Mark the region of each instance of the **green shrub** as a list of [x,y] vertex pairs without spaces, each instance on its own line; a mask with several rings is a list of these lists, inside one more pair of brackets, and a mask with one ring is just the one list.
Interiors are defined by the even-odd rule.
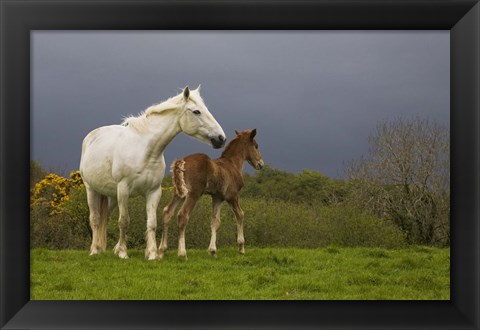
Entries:
[[45,170],[41,165],[41,164],[36,161],[31,160],[30,163],[30,189],[34,187],[36,183],[40,181],[48,174]]
[[241,193],[241,197],[262,198],[272,200],[278,200],[297,203],[320,204],[328,206],[333,205],[337,205],[343,202],[348,193],[347,184],[344,180],[336,179],[331,179],[317,171],[311,170],[305,170],[295,175],[291,173],[276,169],[267,166],[261,171],[257,171],[253,176],[246,173],[244,177],[245,185]]
[[[296,176],[272,170],[265,175],[254,178],[284,185],[283,179],[292,187],[296,195],[291,195],[285,200],[273,197],[277,192],[272,191],[268,198],[267,191],[259,192],[260,197],[252,197],[253,190],[248,191],[239,201],[245,213],[244,228],[246,246],[267,247],[271,246],[312,248],[328,246],[364,246],[397,247],[404,244],[405,236],[401,230],[390,222],[365,213],[345,203],[331,203],[322,201],[325,191],[336,191],[335,196],[340,196],[347,191],[345,182],[331,180],[314,171],[306,171]],[[71,190],[69,197],[62,205],[63,214],[50,215],[41,205],[31,205],[31,229],[32,247],[45,247],[54,249],[73,248],[87,249],[91,242],[91,232],[89,224],[89,214],[84,186]],[[211,232],[210,225],[212,213],[211,198],[206,195],[201,198],[192,212],[186,231],[186,249],[194,248],[207,249],[209,245]],[[145,248],[146,212],[145,200],[142,196],[129,199],[129,211],[130,221],[127,233],[127,248]],[[217,247],[236,246],[237,236],[236,219],[228,204],[224,202],[221,213],[221,225],[217,232]],[[108,223],[107,232],[108,249],[112,250],[118,239],[118,208],[112,212]],[[172,197],[172,190],[165,189],[157,213],[157,245],[159,244],[163,228],[162,211]],[[169,226],[169,249],[177,249],[178,231],[176,213]],[[318,199],[301,203],[297,201],[307,199],[307,195],[303,196],[299,193],[303,189],[309,192],[308,196],[319,190]],[[265,181],[255,187],[263,190]]]
[[[266,247],[270,246],[315,248],[332,245],[341,246],[365,246],[396,247],[404,245],[404,234],[392,223],[366,214],[349,207],[327,207],[319,205],[303,205],[282,201],[248,198],[243,198],[239,201],[245,213],[244,232],[247,246]],[[60,215],[50,216],[37,207],[32,210],[32,246],[54,248],[88,248],[91,239],[85,190],[76,190],[65,207],[66,212]],[[186,231],[186,249],[193,248],[207,249],[210,241],[211,201],[210,196],[203,196],[197,204],[191,215]],[[143,197],[130,198],[129,205],[130,224],[127,233],[127,247],[132,248],[144,248],[146,223],[145,201]],[[236,219],[228,204],[224,202],[221,214],[221,225],[217,232],[217,246],[219,250],[223,247],[236,245]],[[112,249],[118,239],[118,210],[115,210],[110,217],[107,230],[108,248]],[[162,209],[170,200],[173,194],[169,191],[165,191],[158,209],[157,245],[159,244],[163,228]],[[169,225],[169,249],[177,249],[178,231],[176,215]]]
[[[389,222],[357,211],[351,208],[343,207],[326,207],[322,206],[314,207],[281,201],[270,201],[262,199],[244,198],[239,201],[245,213],[244,226],[244,233],[247,246],[266,247],[272,246],[283,247],[297,247],[312,248],[332,245],[345,246],[374,246],[394,248],[404,245],[404,235],[396,226]],[[211,202],[209,197],[203,196],[193,212],[186,230],[186,242],[187,248],[207,248],[210,241]],[[217,247],[236,246],[236,220],[227,203],[224,203],[221,214],[222,223],[217,232]],[[177,226],[175,217],[169,229],[169,248],[177,248]],[[161,226],[161,221],[159,216],[159,227]],[[163,229],[159,228],[158,232]]]
[[351,207],[345,206],[346,207],[327,208],[323,208],[321,212],[326,232],[330,233],[332,242],[331,244],[348,247],[355,247],[359,246],[366,247],[384,247],[391,248],[403,246],[405,243],[405,234],[393,223],[384,219],[374,217],[366,213],[361,212]]
[[30,216],[30,228],[31,238],[30,242],[31,248],[65,249],[86,249],[90,243],[90,235],[84,223],[66,213],[56,214],[50,214],[50,209],[48,205],[44,204],[40,204],[31,207]]

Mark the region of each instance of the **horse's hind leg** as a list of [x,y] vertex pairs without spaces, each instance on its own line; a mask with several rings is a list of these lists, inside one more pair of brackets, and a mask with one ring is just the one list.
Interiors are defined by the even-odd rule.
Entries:
[[119,240],[114,249],[114,253],[118,255],[121,259],[127,259],[128,257],[127,253],[126,238],[126,232],[129,224],[128,203],[129,192],[127,184],[119,183],[117,189],[117,198],[119,210],[119,221],[118,219],[119,227]]
[[245,250],[244,246],[245,242],[243,230],[244,217],[244,213],[239,204],[238,197],[237,197],[230,201],[229,202],[235,215],[237,222],[237,241],[238,245],[239,253],[244,254]]
[[117,206],[117,202],[115,198],[102,196],[101,198],[100,219],[98,230],[98,242],[99,248],[103,253],[107,247],[107,225],[109,217],[113,209]]
[[178,239],[178,256],[181,258],[187,259],[185,244],[185,230],[188,223],[189,217],[191,212],[195,206],[197,201],[201,197],[189,193],[186,198],[186,199],[179,212],[178,217],[179,236]]
[[163,258],[163,257],[168,245],[168,227],[169,223],[171,220],[177,207],[182,200],[182,198],[178,196],[175,192],[172,200],[163,210],[163,228],[161,242],[159,246],[158,256],[159,258]]
[[89,210],[89,219],[90,225],[92,232],[92,241],[90,249],[90,255],[94,255],[97,254],[101,251],[101,247],[99,243],[99,232],[100,218],[101,198],[102,196],[86,185],[87,199]]
[[212,196],[212,205],[213,211],[211,225],[211,239],[210,244],[208,249],[209,253],[213,256],[216,256],[216,250],[217,252],[216,243],[216,232],[220,225],[221,220],[220,219],[220,215],[222,200],[218,198],[216,198]]
[[98,248],[100,252],[104,252],[106,249],[106,229],[109,212],[108,211],[108,206],[109,200],[110,199],[105,196],[101,195],[100,197],[99,204],[99,218],[97,232],[97,238]]

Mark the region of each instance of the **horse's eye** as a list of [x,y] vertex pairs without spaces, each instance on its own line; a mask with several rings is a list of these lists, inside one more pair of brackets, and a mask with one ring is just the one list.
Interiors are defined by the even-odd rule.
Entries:
[[199,115],[202,113],[198,110],[194,110],[193,112],[195,115]]

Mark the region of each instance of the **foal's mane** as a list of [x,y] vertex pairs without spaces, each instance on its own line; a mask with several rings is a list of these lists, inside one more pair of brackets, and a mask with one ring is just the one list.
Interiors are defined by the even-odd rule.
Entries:
[[221,157],[225,157],[232,153],[233,149],[234,149],[240,144],[242,135],[247,135],[244,133],[250,133],[247,131],[242,131],[244,132],[240,132],[240,134],[235,136],[227,145],[221,155]]
[[[179,94],[159,103],[154,104],[150,106],[146,109],[138,114],[137,116],[131,115],[124,117],[121,126],[128,126],[138,131],[143,132],[147,131],[146,122],[149,116],[154,115],[161,115],[167,113],[168,111],[176,109],[183,101],[183,94],[181,93]],[[198,92],[191,91],[190,93],[189,100],[196,104],[203,104],[203,100]]]

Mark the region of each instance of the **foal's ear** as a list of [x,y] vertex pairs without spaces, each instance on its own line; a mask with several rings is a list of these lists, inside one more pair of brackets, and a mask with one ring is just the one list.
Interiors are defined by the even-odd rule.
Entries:
[[187,101],[189,99],[190,91],[188,86],[186,86],[183,91],[183,96],[185,101]]
[[250,134],[250,139],[253,140],[256,135],[256,129],[253,129]]
[[199,94],[201,89],[201,84],[199,84],[196,90]]
[[237,131],[239,130],[234,129],[234,130],[236,134],[236,135],[240,135],[241,134]]

